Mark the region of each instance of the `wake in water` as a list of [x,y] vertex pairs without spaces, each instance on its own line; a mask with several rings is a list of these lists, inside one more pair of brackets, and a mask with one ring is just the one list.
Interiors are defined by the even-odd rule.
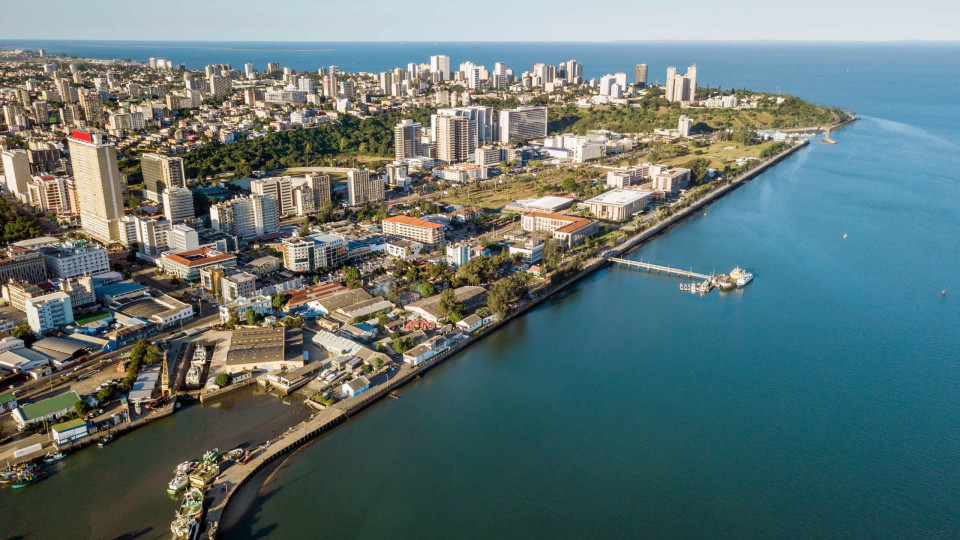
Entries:
[[869,121],[875,123],[883,130],[938,144],[943,147],[956,150],[960,148],[957,144],[948,140],[933,134],[921,128],[912,125],[899,122],[871,116],[859,115],[860,119]]

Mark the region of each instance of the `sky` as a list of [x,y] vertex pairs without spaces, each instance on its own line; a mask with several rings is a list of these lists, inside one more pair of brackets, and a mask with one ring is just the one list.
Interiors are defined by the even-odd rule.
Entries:
[[0,39],[29,39],[271,41],[525,41],[789,40],[822,41],[960,40],[960,1],[954,0],[654,0],[627,0],[596,2],[570,0],[166,0],[157,3],[140,0],[31,0],[27,1],[3,0],[0,4],[5,21]]

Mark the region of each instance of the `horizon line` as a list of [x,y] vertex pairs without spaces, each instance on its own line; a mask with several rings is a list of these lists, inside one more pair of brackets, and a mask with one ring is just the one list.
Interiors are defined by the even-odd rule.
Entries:
[[327,41],[307,40],[208,39],[122,39],[73,38],[3,37],[0,42],[31,41],[65,42],[74,41],[97,42],[166,43],[217,43],[226,42],[249,43],[364,43],[459,44],[510,43],[548,43],[555,44],[588,43],[594,44],[605,43],[776,43],[937,43],[960,44],[960,39],[925,39],[921,38],[887,39],[776,39],[769,38],[745,39],[662,39],[639,40],[627,39],[592,40],[426,40],[331,40]]

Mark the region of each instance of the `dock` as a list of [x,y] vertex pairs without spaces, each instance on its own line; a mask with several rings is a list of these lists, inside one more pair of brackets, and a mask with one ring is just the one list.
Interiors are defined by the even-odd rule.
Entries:
[[609,259],[612,263],[650,272],[656,271],[659,274],[675,275],[679,277],[683,277],[691,279],[698,279],[707,280],[711,279],[711,275],[694,272],[691,270],[685,270],[661,265],[626,259],[609,257]]

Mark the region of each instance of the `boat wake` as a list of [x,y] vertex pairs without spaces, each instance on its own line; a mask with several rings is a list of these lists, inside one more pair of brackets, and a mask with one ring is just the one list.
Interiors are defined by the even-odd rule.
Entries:
[[944,147],[956,150],[960,148],[958,144],[933,134],[921,128],[912,125],[877,117],[860,115],[859,118],[875,123],[883,130],[908,136],[913,138],[936,143]]

